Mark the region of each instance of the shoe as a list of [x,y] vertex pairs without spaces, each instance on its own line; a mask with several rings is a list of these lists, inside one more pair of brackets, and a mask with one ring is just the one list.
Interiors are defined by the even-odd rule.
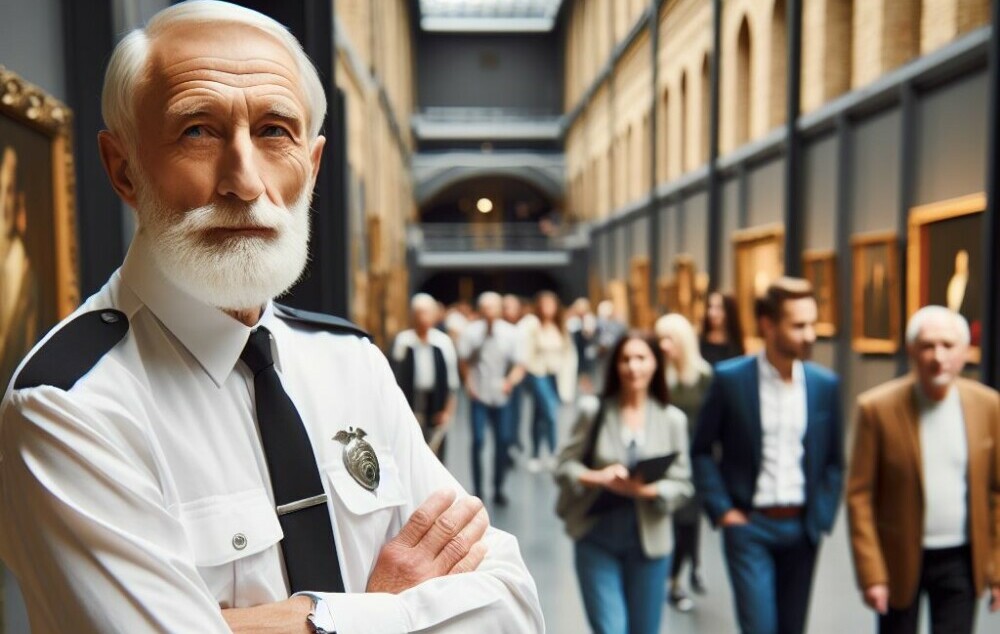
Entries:
[[494,497],[494,502],[497,506],[502,507],[506,507],[509,503],[509,499],[501,492],[497,492]]
[[699,595],[703,595],[707,593],[707,588],[699,571],[692,570],[690,574],[689,581],[692,591]]
[[529,473],[537,473],[541,472],[542,468],[542,462],[537,458],[530,458],[527,462],[526,466]]
[[694,607],[694,601],[686,595],[683,591],[671,591],[668,596],[668,601],[673,608],[682,613],[690,612]]

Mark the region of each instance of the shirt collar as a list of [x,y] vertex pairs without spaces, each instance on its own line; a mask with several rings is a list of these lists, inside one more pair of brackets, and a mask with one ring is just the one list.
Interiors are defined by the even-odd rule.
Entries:
[[[218,386],[222,385],[233,369],[253,329],[232,318],[220,309],[203,303],[178,288],[165,277],[142,247],[137,239],[130,248],[121,270],[122,281],[172,334],[181,342]],[[272,303],[268,301],[258,325],[266,325],[274,334]]]
[[[783,381],[780,372],[770,363],[763,348],[758,354],[758,364],[761,377],[770,381]],[[804,365],[800,360],[796,359],[793,363],[792,370],[792,383],[797,385],[804,383]]]

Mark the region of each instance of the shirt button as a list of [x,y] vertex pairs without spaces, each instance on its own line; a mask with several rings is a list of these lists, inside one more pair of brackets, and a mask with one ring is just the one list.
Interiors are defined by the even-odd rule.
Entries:
[[237,550],[242,550],[246,548],[248,542],[245,534],[241,533],[236,533],[232,539],[232,543],[233,547]]

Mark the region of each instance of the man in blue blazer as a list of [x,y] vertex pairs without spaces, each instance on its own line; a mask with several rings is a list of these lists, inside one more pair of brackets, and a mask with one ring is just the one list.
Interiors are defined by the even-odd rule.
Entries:
[[838,378],[830,371],[808,362],[815,335],[817,308],[810,283],[802,279],[782,278],[772,283],[755,307],[759,330],[764,340],[763,352],[719,364],[707,395],[691,447],[694,481],[710,520],[723,530],[724,552],[742,634],[797,634],[804,631],[816,556],[822,533],[830,531],[839,505],[843,476],[842,417]]

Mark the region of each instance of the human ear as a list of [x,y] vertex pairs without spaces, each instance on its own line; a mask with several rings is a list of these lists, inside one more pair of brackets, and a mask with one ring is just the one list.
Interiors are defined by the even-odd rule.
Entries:
[[326,140],[324,136],[320,135],[314,140],[313,145],[310,151],[310,158],[312,165],[312,178],[314,184],[316,180],[322,159],[322,155]]
[[98,133],[98,145],[102,162],[114,190],[123,201],[134,208],[137,208],[137,192],[135,183],[130,173],[129,159],[120,140],[111,131],[103,130]]

